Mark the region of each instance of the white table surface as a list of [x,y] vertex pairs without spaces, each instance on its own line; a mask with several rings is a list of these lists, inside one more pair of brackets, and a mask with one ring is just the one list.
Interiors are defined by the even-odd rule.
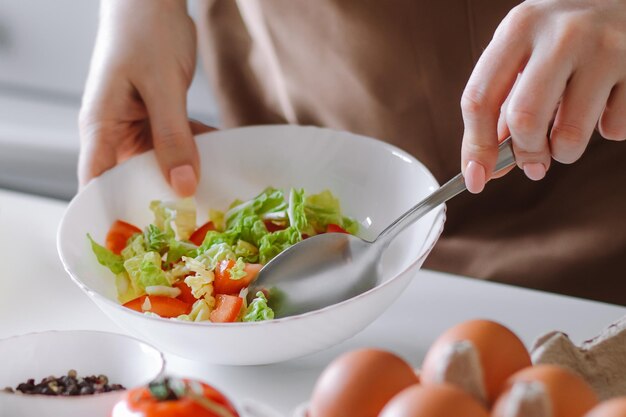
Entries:
[[[264,402],[286,415],[297,405],[306,400],[319,373],[337,355],[354,348],[368,346],[380,347],[400,354],[415,366],[419,365],[429,345],[440,332],[460,321],[478,317],[496,319],[516,331],[529,346],[538,335],[554,329],[564,330],[577,342],[593,336],[609,323],[626,314],[626,308],[490,283],[428,271],[420,271],[406,291],[389,310],[358,335],[339,345],[314,355],[274,365],[247,367],[215,366],[195,363],[166,354],[170,373],[201,378],[221,389],[235,401],[250,399]],[[71,281],[64,271],[56,252],[56,229],[67,204],[61,202],[0,190],[0,260],[3,266],[0,272],[0,338],[36,331],[56,329],[89,329],[126,333],[109,319]]]

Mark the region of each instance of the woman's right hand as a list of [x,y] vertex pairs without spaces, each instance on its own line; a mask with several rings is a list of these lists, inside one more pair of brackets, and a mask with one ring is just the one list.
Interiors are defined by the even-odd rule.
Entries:
[[199,174],[199,160],[192,134],[211,129],[200,125],[190,125],[187,118],[186,97],[194,72],[196,60],[196,38],[195,27],[187,12],[185,0],[102,0],[100,24],[79,118],[81,145],[78,174],[81,186],[129,157],[153,148],[165,177],[178,195],[189,196],[195,192]]

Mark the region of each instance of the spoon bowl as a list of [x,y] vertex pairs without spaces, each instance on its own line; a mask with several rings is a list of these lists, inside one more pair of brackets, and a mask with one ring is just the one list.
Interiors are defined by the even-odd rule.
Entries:
[[[344,233],[329,233],[317,235],[300,242],[284,251],[264,266],[254,282],[249,288],[248,299],[252,300],[259,290],[268,294],[268,304],[274,311],[276,317],[285,317],[314,311],[352,298],[373,288],[380,282],[381,272],[380,260],[383,253],[396,236],[433,209],[466,190],[463,174],[458,174],[406,212],[380,233],[372,242]],[[515,159],[510,136],[500,144],[495,173],[515,165]]]

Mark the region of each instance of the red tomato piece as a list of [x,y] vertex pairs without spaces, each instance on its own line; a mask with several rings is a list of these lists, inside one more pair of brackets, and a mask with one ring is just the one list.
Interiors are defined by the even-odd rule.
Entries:
[[327,226],[326,233],[342,233],[349,234],[349,232],[348,232],[340,226],[336,224],[328,224]]
[[287,227],[285,226],[287,225],[277,224],[269,220],[265,220],[264,223],[267,229],[270,233],[273,232],[281,230],[283,230]]
[[176,298],[186,303],[191,304],[195,303],[197,300],[193,295],[191,289],[185,282],[181,281],[174,284],[173,287],[177,288],[181,290],[181,292]]
[[142,232],[140,229],[133,225],[117,219],[113,224],[109,230],[105,242],[106,248],[114,253],[119,255],[126,246],[129,239],[134,235]]
[[180,398],[175,400],[159,401],[153,396],[148,387],[141,387],[130,390],[126,392],[121,400],[115,407],[112,413],[111,417],[179,417],[183,416],[206,417],[221,417],[227,415],[234,417],[238,417],[238,414],[233,405],[225,396],[216,389],[209,385],[199,382],[202,387],[202,393],[203,397],[222,408],[223,412],[219,414],[209,410],[202,406],[194,399],[187,397]]
[[[180,315],[187,314],[191,311],[191,304],[182,301],[178,299],[165,296],[151,296],[143,295],[124,304],[123,306],[139,312],[144,312],[148,311],[165,318],[169,318],[176,317]],[[143,310],[142,308],[147,297],[149,296],[151,308],[148,310]]]
[[246,264],[244,270],[247,274],[245,276],[237,280],[230,279],[230,269],[235,265],[235,261],[231,260],[223,260],[218,265],[215,271],[214,289],[216,294],[221,294],[238,295],[240,291],[250,285],[250,284],[256,277],[262,266],[261,264]]
[[243,299],[237,296],[222,294],[218,294],[216,297],[216,303],[215,308],[210,315],[210,321],[218,323],[234,322],[238,317],[243,305]]
[[190,237],[189,240],[193,243],[198,246],[202,245],[208,231],[212,231],[216,229],[212,221],[209,221],[194,231]]

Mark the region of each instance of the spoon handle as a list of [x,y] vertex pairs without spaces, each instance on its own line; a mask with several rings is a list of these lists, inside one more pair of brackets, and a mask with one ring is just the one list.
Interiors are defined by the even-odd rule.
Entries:
[[[460,173],[454,177],[405,213],[379,234],[379,236],[374,241],[385,246],[389,244],[399,233],[436,207],[462,192],[466,190],[464,176]],[[513,152],[511,136],[500,143],[498,151],[498,157],[494,172],[498,172],[515,164],[515,157]]]

